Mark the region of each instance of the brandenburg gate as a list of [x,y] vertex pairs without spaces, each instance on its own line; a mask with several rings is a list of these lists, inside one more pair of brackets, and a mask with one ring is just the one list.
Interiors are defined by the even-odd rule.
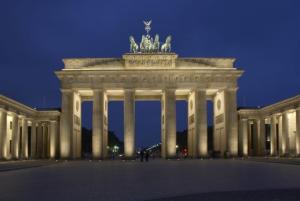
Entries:
[[154,39],[149,35],[151,21],[144,22],[147,34],[142,36],[141,44],[137,45],[133,37],[130,37],[130,53],[123,54],[122,58],[85,58],[63,59],[64,69],[55,72],[61,82],[62,106],[60,125],[60,158],[81,158],[81,102],[86,101],[93,101],[92,144],[92,154],[95,159],[105,158],[107,154],[108,128],[108,102],[112,100],[124,100],[124,151],[127,158],[135,157],[135,100],[161,100],[161,153],[163,158],[172,158],[176,156],[176,100],[186,100],[188,104],[188,148],[190,157],[204,157],[208,156],[207,115],[207,99],[214,102],[214,150],[234,156],[238,155],[238,128],[236,95],[238,87],[237,81],[244,71],[234,67],[234,58],[181,58],[171,51],[171,36],[167,37],[164,44],[160,45],[157,33]]

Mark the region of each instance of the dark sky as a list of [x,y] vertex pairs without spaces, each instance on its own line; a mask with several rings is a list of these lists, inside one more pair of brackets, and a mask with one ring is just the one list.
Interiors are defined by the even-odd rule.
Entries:
[[[300,0],[294,0],[189,0],[165,1],[159,0],[144,1],[140,0],[133,1],[127,0],[110,1],[90,0],[25,0],[0,0],[0,65],[1,69],[0,80],[0,93],[33,107],[59,107],[61,99],[58,80],[53,72],[62,68],[62,58],[71,57],[120,57],[123,53],[128,52],[128,36],[133,35],[138,41],[144,30],[142,19],[153,19],[151,34],[158,33],[163,38],[170,33],[173,37],[172,45],[174,50],[179,56],[200,57],[237,57],[236,66],[244,69],[245,73],[239,82],[238,104],[250,106],[267,105],[298,94],[300,90],[300,11]],[[136,104],[137,118],[136,126],[138,144],[142,145],[151,144],[159,140],[160,102],[139,102]],[[122,108],[122,102],[110,103],[110,130],[115,130],[119,136],[123,135]],[[186,104],[181,102],[178,106],[178,129],[183,130],[186,125]],[[83,120],[85,126],[90,126],[91,104],[84,104],[85,114]]]

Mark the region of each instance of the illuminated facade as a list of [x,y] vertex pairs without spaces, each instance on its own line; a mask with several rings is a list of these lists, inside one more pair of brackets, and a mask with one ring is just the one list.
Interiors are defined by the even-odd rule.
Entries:
[[112,100],[124,100],[124,148],[125,156],[129,158],[135,156],[135,100],[161,100],[161,127],[162,157],[171,158],[176,156],[176,100],[188,100],[188,147],[190,157],[208,157],[207,132],[207,101],[212,101],[214,105],[214,151],[233,156],[238,156],[238,126],[236,105],[237,80],[242,75],[243,71],[234,67],[234,58],[179,58],[175,53],[129,53],[120,58],[88,58],[64,59],[64,69],[55,72],[61,82],[62,104],[60,127],[60,157],[65,158],[81,158],[81,102],[86,101],[93,101],[93,123],[92,152],[93,158],[105,158],[107,154],[108,102]]
[[296,96],[266,107],[253,109],[241,109],[238,111],[239,119],[239,154],[245,156],[263,156],[267,155],[276,156],[300,156],[300,96]]
[[36,110],[4,96],[0,94],[0,159],[24,159],[55,158],[72,159],[81,158],[81,104],[85,101],[93,101],[93,118],[92,155],[94,159],[107,158],[108,130],[108,102],[114,100],[124,100],[124,151],[127,158],[133,157],[136,151],[135,144],[135,100],[161,100],[161,153],[163,158],[172,158],[176,156],[176,100],[185,100],[188,104],[188,155],[192,158],[211,156],[208,152],[207,113],[207,101],[212,101],[213,105],[214,126],[213,133],[213,151],[223,156],[300,156],[300,96],[296,96],[263,108],[237,109],[236,103],[237,81],[244,71],[234,67],[234,59],[228,58],[179,58],[173,53],[153,53],[149,54],[139,53],[124,54],[122,58],[90,58],[64,59],[64,69],[55,72],[61,82],[62,104],[61,110]]
[[94,159],[102,159],[107,157],[108,133],[108,102],[114,100],[122,100],[124,104],[124,153],[127,158],[135,158],[135,100],[161,100],[161,157],[166,158],[176,158],[176,100],[185,100],[188,104],[188,154],[190,158],[208,157],[207,108],[207,101],[213,101],[213,152],[221,156],[276,155],[300,155],[300,96],[295,97],[261,109],[241,109],[237,111],[237,99],[238,79],[244,71],[234,66],[235,58],[181,58],[176,54],[171,52],[171,36],[167,36],[164,43],[160,45],[159,35],[149,36],[151,21],[144,21],[146,33],[142,38],[139,46],[133,36],[129,36],[130,46],[130,53],[125,54],[120,58],[83,58],[63,59],[64,67],[60,70],[55,72],[61,83],[61,111],[39,111],[0,95],[0,159],[54,158],[71,159],[81,158],[82,154],[81,146],[82,140],[81,127],[82,102],[90,100],[93,104],[92,129],[92,155]]
[[8,160],[11,159],[32,159],[51,158],[55,158],[59,156],[59,132],[60,112],[57,110],[48,110],[40,111],[36,110],[2,95],[0,95],[0,159]]

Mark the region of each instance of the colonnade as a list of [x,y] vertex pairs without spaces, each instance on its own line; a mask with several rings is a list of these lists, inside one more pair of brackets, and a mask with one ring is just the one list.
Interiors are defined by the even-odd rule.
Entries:
[[260,115],[255,115],[255,117],[247,117],[247,115],[241,116],[239,120],[239,132],[240,154],[244,156],[252,155],[255,156],[263,156],[267,155],[274,156],[296,156],[300,155],[300,107],[293,108],[289,107],[287,110],[283,110],[280,112],[276,112],[269,114],[263,114],[263,108],[260,112]]
[[58,140],[58,121],[46,121],[44,120],[40,121],[24,115],[17,114],[16,112],[9,111],[1,108],[0,111],[0,159],[8,160],[9,159],[25,159],[48,158],[53,158],[58,157],[58,147],[59,149]]
[[[226,153],[232,156],[236,156],[238,148],[236,101],[236,89],[231,89],[221,90],[220,93],[213,94],[208,96],[206,89],[200,88],[190,89],[185,97],[188,102],[188,152],[189,156],[195,158],[208,156],[207,116],[207,100],[221,101],[222,112],[218,111],[223,116],[222,121],[218,122],[218,126],[223,128],[222,136],[216,136],[216,139],[220,141],[223,145],[224,149],[216,148],[222,154]],[[81,125],[81,104],[86,98],[79,90],[67,89],[62,89],[62,109],[60,127],[60,156],[63,158],[81,158],[81,144],[73,142],[78,140],[78,131],[75,126]],[[111,97],[107,92],[112,90],[98,89],[93,89],[92,94],[88,99],[93,101],[92,128],[92,155],[94,159],[103,159],[107,157],[108,134],[108,103]],[[161,102],[161,156],[164,158],[172,158],[176,157],[176,101],[177,97],[175,88],[167,88],[161,90],[161,94],[159,99]],[[135,111],[136,89],[130,88],[124,88],[119,96],[124,102],[124,153],[126,158],[134,158],[136,153],[135,140]]]

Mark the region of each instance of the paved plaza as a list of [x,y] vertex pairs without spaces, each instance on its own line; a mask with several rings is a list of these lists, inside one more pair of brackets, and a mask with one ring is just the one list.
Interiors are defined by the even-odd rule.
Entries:
[[300,167],[298,161],[286,163],[287,159],[275,164],[271,159],[267,162],[249,160],[216,159],[212,160],[153,160],[147,163],[143,163],[136,161],[58,161],[38,161],[4,162],[0,163],[0,201],[24,201],[81,200],[103,200],[107,201],[144,200],[172,200],[177,201],[186,200],[258,200],[300,200]]

